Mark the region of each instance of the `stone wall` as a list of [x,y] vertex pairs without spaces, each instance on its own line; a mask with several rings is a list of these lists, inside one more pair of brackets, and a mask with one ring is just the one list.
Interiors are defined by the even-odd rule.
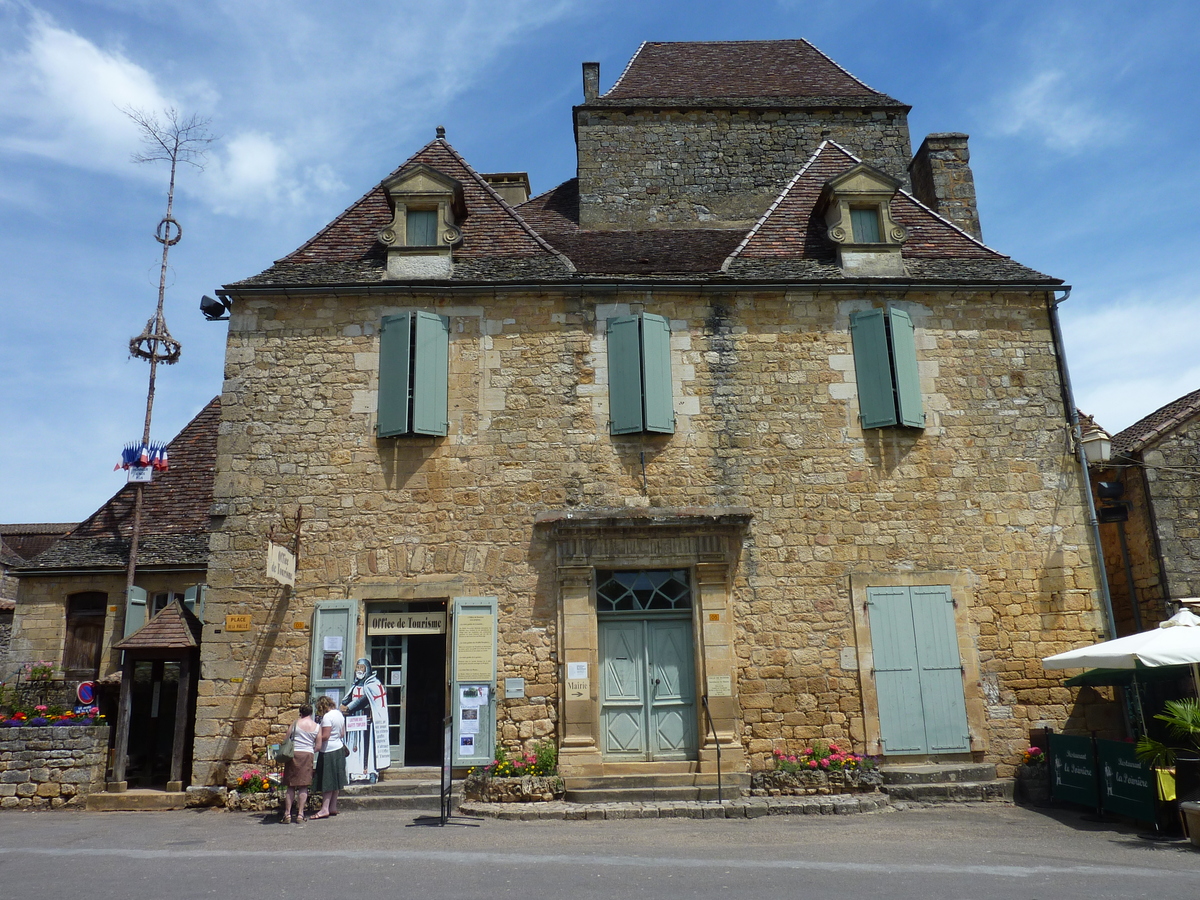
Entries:
[[[1118,635],[1128,635],[1147,629],[1167,618],[1163,580],[1154,534],[1154,523],[1149,504],[1144,474],[1140,466],[1098,469],[1092,473],[1093,495],[1098,511],[1115,501],[1099,497],[1096,484],[1101,481],[1124,484],[1124,491],[1121,501],[1128,503],[1129,518],[1124,524],[1125,537],[1134,589],[1131,594],[1121,548],[1119,524],[1102,522],[1099,526],[1105,565]],[[1135,599],[1140,616],[1140,626],[1132,611]]]
[[1167,582],[1172,598],[1200,597],[1200,477],[1196,474],[1200,462],[1200,417],[1195,417],[1166,434],[1144,450],[1142,456]]
[[[14,617],[13,634],[6,668],[0,671],[0,680],[25,662],[43,660],[61,667],[64,652],[68,597],[77,592],[100,591],[108,594],[100,672],[100,678],[120,669],[119,652],[111,650],[111,645],[123,637],[125,574],[124,569],[110,573],[85,575],[49,573],[44,575],[26,576],[21,579],[19,597]],[[152,595],[164,591],[182,592],[188,587],[204,580],[204,571],[166,573],[140,570],[135,583]]]
[[[215,497],[216,503],[192,784],[224,784],[227,766],[255,762],[283,730],[308,688],[311,617],[316,601],[353,597],[358,590],[418,590],[421,597],[491,595],[499,597],[499,678],[524,677],[526,697],[500,702],[498,739],[507,742],[557,733],[561,659],[554,548],[532,523],[544,510],[646,507],[748,507],[755,514],[731,576],[739,741],[760,764],[774,747],[824,737],[862,745],[866,735],[850,580],[950,572],[972,597],[960,615],[979,679],[967,686],[980,717],[979,755],[1011,767],[1032,726],[1081,721],[1074,693],[1041,667],[1040,658],[1099,638],[1102,628],[1078,471],[1067,440],[1044,295],[1013,292],[921,294],[630,290],[626,292],[402,293],[389,301],[385,289],[368,295],[304,293],[283,298],[239,297],[229,333]],[[404,308],[428,308],[451,318],[449,436],[378,441],[373,435],[380,318]],[[609,436],[604,320],[641,309],[669,317],[677,426],[674,435]],[[860,428],[849,326],[850,312],[886,302],[903,307],[914,319],[928,425],[924,430]],[[262,563],[267,534],[299,505],[306,517],[294,593],[266,580]],[[252,615],[251,632],[222,633],[219,624],[229,612]]]
[[104,789],[109,737],[109,727],[48,726],[39,727],[0,728],[0,808],[40,809],[82,805],[89,793]]
[[647,109],[590,105],[575,108],[581,224],[584,228],[660,228],[749,227],[764,212],[824,139],[834,140],[865,161],[907,184],[911,146],[906,117],[902,109],[875,110],[716,109]]

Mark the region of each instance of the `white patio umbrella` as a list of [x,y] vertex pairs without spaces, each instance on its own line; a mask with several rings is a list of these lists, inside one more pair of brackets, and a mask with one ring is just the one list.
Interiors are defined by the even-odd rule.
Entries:
[[1200,617],[1184,608],[1157,627],[1144,632],[1057,654],[1043,659],[1043,666],[1048,669],[1090,668],[1095,667],[1126,669],[1175,665],[1190,665],[1197,689],[1200,694]]

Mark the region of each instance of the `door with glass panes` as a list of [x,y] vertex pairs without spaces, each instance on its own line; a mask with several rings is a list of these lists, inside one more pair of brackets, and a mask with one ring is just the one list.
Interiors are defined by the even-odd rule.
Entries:
[[[368,653],[375,675],[385,687],[389,722],[389,741],[394,766],[433,766],[441,763],[446,694],[446,638],[444,633],[367,635]],[[405,607],[405,611],[443,611],[444,604],[420,604],[427,609],[416,610],[415,604]]]
[[695,759],[697,744],[690,583],[688,570],[598,571],[597,591],[601,692],[601,730],[604,757],[613,760],[646,761]]

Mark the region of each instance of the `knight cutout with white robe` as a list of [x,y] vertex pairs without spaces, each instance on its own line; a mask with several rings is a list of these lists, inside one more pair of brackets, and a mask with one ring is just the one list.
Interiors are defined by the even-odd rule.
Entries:
[[[386,769],[391,763],[389,729],[390,724],[386,696],[386,689],[374,673],[369,658],[357,659],[355,670],[355,679],[350,690],[342,700],[341,705],[347,716],[346,742],[350,752],[346,760],[348,779],[376,783],[379,770]],[[350,716],[367,716],[366,729],[352,729]]]

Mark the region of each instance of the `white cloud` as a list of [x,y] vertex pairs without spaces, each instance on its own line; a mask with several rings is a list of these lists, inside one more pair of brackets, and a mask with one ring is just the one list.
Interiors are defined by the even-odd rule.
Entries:
[[1052,149],[1072,153],[1088,146],[1109,143],[1123,135],[1126,129],[1121,121],[1097,111],[1095,104],[1061,70],[1045,69],[1035,73],[1000,100],[995,118],[998,123],[997,131],[1002,134],[1029,136]]
[[1102,426],[1114,433],[1125,428],[1164,405],[1200,387],[1200,358],[1196,353],[1196,334],[1200,333],[1200,307],[1192,300],[1199,286],[1182,284],[1162,289],[1160,296],[1130,295],[1103,307],[1089,308],[1073,299],[1062,307],[1064,338],[1077,404],[1084,411],[1095,416]]
[[0,56],[0,149],[38,156],[86,169],[109,170],[118,165],[128,166],[129,154],[138,148],[137,127],[119,110],[126,106],[157,110],[171,105],[149,72],[117,52],[106,52],[78,34],[56,27],[49,19],[37,14],[30,20],[26,48]]

